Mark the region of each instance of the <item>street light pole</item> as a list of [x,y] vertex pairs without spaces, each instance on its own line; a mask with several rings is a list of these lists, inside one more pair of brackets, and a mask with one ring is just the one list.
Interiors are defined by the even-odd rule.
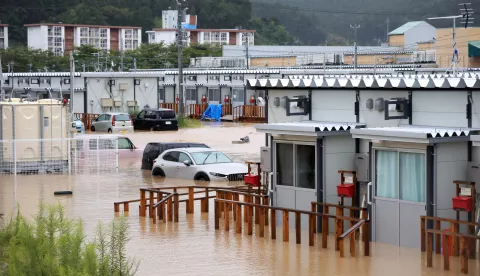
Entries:
[[354,69],[356,72],[357,68],[357,29],[360,28],[360,25],[353,24],[355,25],[350,25],[350,29],[351,27],[354,31],[354,63]]
[[177,36],[178,58],[178,84],[179,106],[178,111],[180,116],[184,116],[184,103],[183,82],[183,51],[184,33],[182,27],[182,20],[184,16],[185,9],[182,5],[183,0],[177,0]]

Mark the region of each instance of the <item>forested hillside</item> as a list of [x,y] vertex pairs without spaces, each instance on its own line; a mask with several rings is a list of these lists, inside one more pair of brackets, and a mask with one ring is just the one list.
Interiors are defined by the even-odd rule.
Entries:
[[[361,44],[374,45],[387,39],[387,17],[390,31],[408,21],[426,20],[427,17],[459,14],[459,4],[464,0],[294,0],[187,0],[189,13],[199,15],[199,28],[229,28],[240,27],[257,29],[257,44],[294,44],[297,38],[302,44],[317,45],[337,45],[351,43],[354,34],[349,24],[360,24],[362,28],[358,29],[358,39]],[[52,22],[121,25],[129,25],[140,26],[145,30],[161,26],[161,11],[170,8],[176,8],[176,0],[1,0],[0,5],[0,21],[11,25],[11,39],[15,42],[26,42],[26,31],[22,26],[27,23]],[[453,22],[447,20],[430,22],[437,27],[450,27]],[[471,1],[474,9],[480,13],[480,0]],[[478,17],[475,26],[480,24]]]

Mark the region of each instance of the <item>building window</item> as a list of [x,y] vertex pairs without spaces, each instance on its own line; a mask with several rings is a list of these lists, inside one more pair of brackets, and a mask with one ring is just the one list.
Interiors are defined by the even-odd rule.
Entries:
[[293,144],[280,143],[276,143],[276,160],[275,158],[276,164],[276,184],[284,186],[294,186],[294,175],[293,168],[294,170],[293,161],[294,163],[293,156],[294,156],[293,151]]
[[133,35],[132,32],[133,34],[133,30],[129,29],[125,30],[125,38],[128,39],[132,39]]
[[186,92],[186,100],[189,101],[196,101],[196,89],[190,89],[192,88],[188,89],[187,87]]
[[5,36],[4,31],[4,27],[0,27],[0,38],[4,38],[4,34]]
[[211,36],[210,32],[206,32],[203,34],[205,43],[210,42],[210,34]]
[[209,75],[209,80],[214,80],[219,81],[220,80],[220,76],[216,75],[211,75],[210,77]]
[[105,38],[107,38],[107,30],[106,28],[102,28],[101,30],[100,28],[100,37]]
[[232,95],[233,99],[231,99],[235,102],[239,102],[243,103],[245,99],[244,95],[245,91],[246,90],[242,89],[235,88],[233,89],[232,90]]
[[56,37],[54,39],[54,46],[57,47],[62,47],[62,38]]
[[54,29],[54,35],[57,36],[62,36],[62,31],[61,27],[55,26]]
[[80,41],[80,45],[85,45],[90,44],[88,42],[88,38],[81,38]]
[[56,55],[62,55],[63,53],[63,44],[62,27],[58,26],[52,26],[48,27],[48,50],[52,52]]
[[103,49],[107,49],[107,39],[101,39],[100,42],[100,48]]
[[242,45],[247,45],[247,37],[248,39],[248,45],[254,45],[254,33],[243,33],[242,36]]
[[417,202],[425,202],[426,182],[426,171],[425,154],[421,153],[381,150],[376,150],[375,154],[376,166],[375,183],[376,181],[376,196],[381,197],[406,201]]
[[84,27],[82,28],[80,28],[80,37],[86,37],[88,38],[89,31],[88,28]]

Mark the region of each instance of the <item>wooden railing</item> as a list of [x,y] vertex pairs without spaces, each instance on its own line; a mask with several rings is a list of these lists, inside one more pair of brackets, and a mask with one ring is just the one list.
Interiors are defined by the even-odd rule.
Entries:
[[82,113],[74,113],[75,120],[76,119],[77,119],[83,122],[86,130],[89,130],[91,127],[93,121],[100,116],[100,114]]
[[179,111],[179,104],[177,103],[161,103],[160,106],[160,108],[165,108],[174,110],[177,114]]
[[[229,210],[233,210],[233,219],[235,222],[235,229],[236,233],[242,233],[242,206],[247,217],[246,226],[248,235],[253,235],[253,223],[251,215],[256,207],[258,210],[259,230],[258,237],[265,237],[265,225],[268,225],[267,219],[270,212],[270,235],[271,239],[276,239],[276,211],[282,212],[282,227],[283,233],[282,237],[284,242],[288,242],[290,234],[289,221],[289,213],[295,213],[295,239],[297,244],[301,244],[301,215],[307,215],[309,219],[308,222],[308,240],[309,246],[314,246],[315,242],[315,225],[316,217],[321,217],[322,221],[322,225],[328,225],[328,219],[334,219],[337,227],[345,221],[363,222],[359,227],[365,224],[368,228],[369,221],[348,217],[337,216],[307,211],[284,208],[246,202],[218,198],[214,200],[215,212],[215,229],[220,229],[220,219],[223,215],[224,221],[224,231],[230,231],[230,219]],[[364,256],[370,256],[370,246],[369,235],[364,235]],[[323,229],[322,234],[322,248],[327,248],[328,234],[328,230]],[[340,235],[335,238],[343,240]],[[337,251],[343,250],[340,246]],[[350,231],[355,232],[356,228]],[[343,257],[344,252],[340,252]],[[348,232],[346,236],[351,235]]]
[[235,121],[248,121],[261,122],[265,122],[265,108],[264,106],[242,105],[243,106],[238,106],[234,108],[232,113],[234,122]]
[[[442,235],[448,237],[443,243],[444,266],[444,270],[449,270],[450,268],[449,262],[450,252],[450,248],[452,248],[452,256],[460,256],[461,273],[468,274],[468,259],[476,259],[476,240],[480,240],[480,236],[475,236],[475,227],[480,227],[480,224],[467,221],[460,221],[446,218],[442,218],[425,216],[421,216],[421,240],[421,251],[423,252],[427,251],[427,267],[433,267],[433,244],[435,240],[435,254],[442,254]],[[469,229],[469,234],[464,234],[460,233],[460,225],[466,225]],[[448,231],[441,231],[441,222],[450,224]],[[429,222],[434,222],[434,229],[427,229]]]
[[202,114],[204,113],[208,106],[209,105],[205,103],[203,104],[191,104],[187,106],[187,115],[193,118],[201,118]]
[[228,115],[232,115],[232,104],[222,104],[222,116]]
[[[355,243],[356,239],[356,234],[355,234],[358,229],[363,226],[367,226],[366,222],[365,220],[361,220],[354,225],[344,233],[338,238],[339,243],[340,257],[344,258],[344,239],[348,237],[350,237],[350,253],[352,257],[355,257],[356,253]],[[365,234],[363,237],[365,238]]]

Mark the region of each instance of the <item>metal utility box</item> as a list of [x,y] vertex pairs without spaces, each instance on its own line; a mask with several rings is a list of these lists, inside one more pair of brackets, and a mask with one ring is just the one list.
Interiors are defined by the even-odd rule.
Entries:
[[114,106],[117,107],[121,107],[122,105],[122,101],[114,101]]
[[113,107],[114,103],[114,100],[111,98],[102,98],[101,101],[101,106],[104,107]]
[[370,181],[369,162],[369,155],[367,154],[356,154],[355,157],[355,164],[357,180],[359,182],[368,182]]
[[471,182],[475,182],[476,184],[480,182],[480,164],[479,164],[475,162],[469,162],[468,165],[467,171],[467,175],[468,179],[467,180]]
[[127,100],[127,106],[130,107],[136,107],[137,106],[137,102],[135,100],[131,101],[133,100],[129,100],[128,102]]
[[260,151],[260,167],[263,172],[272,172],[271,159],[271,148],[269,147],[261,147]]

